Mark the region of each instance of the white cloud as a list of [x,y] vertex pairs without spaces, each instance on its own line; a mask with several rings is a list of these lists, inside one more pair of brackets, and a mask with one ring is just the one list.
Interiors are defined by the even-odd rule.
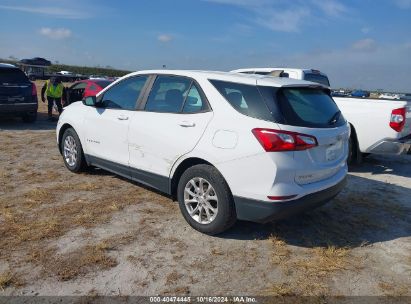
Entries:
[[173,40],[173,37],[170,35],[164,34],[162,34],[158,36],[157,39],[159,41],[165,43],[169,42]]
[[47,37],[51,39],[57,40],[66,39],[72,36],[72,34],[71,30],[64,28],[54,28],[56,29],[45,27],[40,29],[40,34]]
[[0,5],[0,10],[7,10],[18,11],[28,13],[37,14],[48,15],[61,18],[72,19],[83,19],[91,17],[85,10],[79,10],[67,8],[60,7],[42,6],[35,7],[29,6],[18,6],[4,5]]
[[341,3],[335,0],[312,0],[313,4],[318,8],[324,12],[327,16],[335,17],[339,16],[348,11],[347,7],[345,6]]
[[283,0],[202,0],[205,1],[222,5],[229,5],[238,7],[252,13],[249,22],[269,29],[273,31],[284,32],[299,32],[304,25],[313,16],[312,12],[320,11],[323,15],[331,17],[339,17],[344,13],[348,12],[348,8],[342,4],[337,0],[312,0],[308,1],[300,0],[289,1]]
[[256,23],[273,31],[288,32],[298,32],[300,29],[303,22],[304,18],[310,15],[310,10],[303,8],[298,9],[278,11],[274,9],[272,10],[264,10],[259,13],[256,19]]
[[365,51],[367,52],[376,50],[377,46],[376,41],[370,38],[366,38],[366,39],[359,40],[353,43],[352,45],[352,49],[354,50],[361,51]]
[[404,9],[410,9],[411,7],[411,0],[394,0],[394,2],[399,8]]
[[361,31],[363,34],[367,34],[372,30],[368,27],[363,27],[362,29],[361,27]]

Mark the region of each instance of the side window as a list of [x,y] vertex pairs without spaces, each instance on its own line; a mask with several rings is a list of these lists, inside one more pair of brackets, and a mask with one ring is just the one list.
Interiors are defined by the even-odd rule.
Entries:
[[149,76],[138,76],[136,77],[131,77],[124,80],[108,90],[104,95],[101,102],[102,103],[102,107],[107,108],[121,109],[130,110],[134,110],[136,107],[136,103]]
[[89,90],[94,91],[98,90],[97,89],[96,85],[95,84],[91,84],[89,87]]
[[192,82],[189,78],[174,76],[158,76],[149,95],[145,108],[146,111],[159,112],[176,113],[180,113],[189,91]]
[[199,112],[205,109],[205,104],[202,99],[199,91],[195,85],[193,84],[187,96],[183,109],[183,113],[194,113]]
[[216,80],[209,80],[220,93],[231,105],[235,109],[239,112],[245,115],[266,120],[272,120],[272,116],[265,102],[258,89],[256,85],[250,85],[234,83]]

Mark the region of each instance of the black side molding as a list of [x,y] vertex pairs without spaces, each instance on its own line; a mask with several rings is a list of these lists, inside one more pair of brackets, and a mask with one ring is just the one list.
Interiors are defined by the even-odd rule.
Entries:
[[159,191],[169,195],[171,194],[170,187],[170,180],[168,177],[145,171],[134,168],[103,159],[93,156],[89,155],[85,155],[86,160],[89,165],[95,166],[113,173],[132,180],[155,189]]

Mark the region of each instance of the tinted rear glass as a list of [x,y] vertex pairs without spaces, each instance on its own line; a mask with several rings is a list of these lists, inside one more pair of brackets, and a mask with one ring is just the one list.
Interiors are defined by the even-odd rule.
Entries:
[[261,119],[289,125],[305,127],[320,128],[327,128],[339,126],[345,124],[345,120],[341,114],[337,106],[326,90],[314,88],[282,88],[248,85],[221,81],[211,80],[211,82],[221,94],[236,110],[245,115]]
[[324,76],[320,74],[309,73],[305,73],[304,76],[304,80],[313,82],[321,84],[326,86],[330,86],[329,82],[328,77]]
[[337,106],[330,96],[324,91],[320,89],[304,88],[284,88],[279,91],[277,95],[277,103],[280,111],[285,119],[286,123],[290,125],[308,127],[332,127],[344,125],[345,121]]
[[29,81],[27,77],[20,69],[14,68],[9,69],[7,68],[1,68],[0,71],[0,83],[13,83],[11,84],[20,83],[28,83]]

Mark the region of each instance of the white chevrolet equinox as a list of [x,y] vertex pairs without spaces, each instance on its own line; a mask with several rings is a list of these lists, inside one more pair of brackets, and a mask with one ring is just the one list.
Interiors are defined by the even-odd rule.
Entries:
[[330,95],[330,91],[321,85],[292,79],[220,72],[159,70],[155,71],[141,71],[127,75],[107,87],[95,97],[88,97],[67,107],[60,118],[57,127],[57,142],[66,166],[70,171],[78,172],[90,165],[99,167],[161,191],[177,199],[184,218],[196,230],[209,234],[217,234],[230,228],[237,219],[264,223],[322,205],[337,195],[344,186],[347,172],[346,162],[348,149],[349,127]]

